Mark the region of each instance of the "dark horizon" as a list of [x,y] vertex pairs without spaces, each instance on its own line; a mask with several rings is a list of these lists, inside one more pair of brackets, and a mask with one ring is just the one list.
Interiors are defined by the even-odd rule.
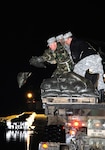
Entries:
[[[12,14],[9,10],[1,20],[1,32],[0,36],[1,48],[1,56],[0,65],[1,69],[0,78],[1,81],[0,88],[1,93],[0,96],[1,103],[0,108],[0,112],[5,113],[7,109],[17,108],[17,106],[21,108],[22,105],[24,105],[24,91],[27,86],[29,86],[30,82],[34,82],[35,85],[39,86],[43,78],[49,77],[54,68],[49,66],[48,70],[44,69],[39,69],[29,65],[29,59],[33,56],[37,55],[38,56],[42,54],[47,47],[47,39],[53,36],[56,36],[62,33],[66,33],[66,32],[70,31],[77,37],[92,41],[94,43],[98,46],[102,46],[103,53],[105,50],[105,41],[104,37],[105,33],[105,22],[104,5],[97,3],[93,4],[87,3],[80,5],[79,4],[77,8],[70,4],[70,8],[68,9],[67,3],[63,3],[63,7],[57,8],[59,7],[54,5],[51,7],[44,7],[44,11],[39,7],[41,6],[37,4],[30,12],[23,9],[17,9],[12,11]],[[32,71],[33,75],[32,77],[34,81],[28,81],[27,85],[19,89],[17,81],[17,73],[25,71]],[[35,7],[39,8],[37,12]],[[75,9],[71,11],[71,7]]]

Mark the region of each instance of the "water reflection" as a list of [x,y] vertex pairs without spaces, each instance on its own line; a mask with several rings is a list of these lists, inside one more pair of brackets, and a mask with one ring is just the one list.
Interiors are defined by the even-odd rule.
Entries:
[[[9,143],[13,143],[11,144],[15,143],[16,147],[18,145],[22,145],[23,146],[24,144],[24,149],[22,146],[22,150],[34,150],[32,149],[37,150],[38,144],[37,138],[34,138],[38,135],[39,137],[38,133],[33,130],[27,130],[29,131],[25,130],[6,130],[5,134],[5,138],[7,145]],[[21,146],[18,148],[21,150]]]
[[2,126],[1,124],[0,128],[0,150],[13,150],[17,148],[17,149],[22,150],[38,150],[39,141],[40,142],[41,142],[43,138],[44,127],[46,124],[46,117],[42,115],[38,114],[38,116],[36,120],[35,121],[35,127],[33,130],[32,128],[28,130],[24,129],[26,130],[20,129],[9,129],[5,128],[5,125]]
[[23,141],[25,142],[28,140],[26,139],[30,139],[28,138],[34,134],[34,133],[33,129],[32,131],[20,130],[7,130],[6,133],[6,141],[8,142],[12,140],[14,141],[18,141],[17,140],[21,142]]

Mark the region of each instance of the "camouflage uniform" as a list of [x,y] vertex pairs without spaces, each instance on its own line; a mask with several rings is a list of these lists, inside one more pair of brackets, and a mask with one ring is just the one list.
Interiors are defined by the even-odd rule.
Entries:
[[41,56],[44,61],[49,63],[52,64],[57,64],[57,67],[55,71],[53,72],[52,77],[58,76],[59,75],[60,77],[60,74],[63,74],[71,71],[72,65],[72,63],[70,59],[69,55],[62,45],[59,43],[57,43],[57,49],[55,51],[49,50],[51,49],[46,49],[42,56]]

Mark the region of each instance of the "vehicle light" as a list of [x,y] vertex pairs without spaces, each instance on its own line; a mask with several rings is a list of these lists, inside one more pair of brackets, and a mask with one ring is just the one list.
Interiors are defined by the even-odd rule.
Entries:
[[75,135],[76,134],[76,130],[71,130],[69,131],[70,135]]
[[71,123],[67,123],[68,126],[71,126]]
[[85,123],[82,123],[82,126],[85,126]]
[[48,144],[47,143],[43,143],[42,146],[43,149],[48,149]]
[[79,121],[73,121],[72,125],[74,126],[72,127],[80,127],[81,126]]
[[76,128],[85,127],[86,125],[87,124],[78,120],[72,120],[71,122],[67,123],[68,128],[69,127],[73,127]]
[[95,125],[96,127],[100,127],[101,126],[100,123],[96,123]]
[[74,122],[74,126],[79,126],[79,122]]

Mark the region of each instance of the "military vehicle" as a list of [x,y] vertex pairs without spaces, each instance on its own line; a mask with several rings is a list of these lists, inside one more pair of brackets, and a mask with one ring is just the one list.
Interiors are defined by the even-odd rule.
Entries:
[[39,150],[96,150],[96,149],[100,150],[104,150],[105,148],[105,108],[104,97],[98,92],[97,88],[98,74],[89,74],[89,78],[85,77],[85,78],[73,72],[68,72],[70,73],[59,75],[61,76],[52,78],[44,79],[40,86],[41,90],[41,94],[42,106],[45,111],[45,113],[48,117],[47,126],[45,126],[45,130],[43,135],[43,139],[39,144]]
[[[44,129],[42,141],[39,143],[38,150],[97,150],[105,150],[105,101],[104,94],[97,90],[98,78],[99,74],[91,74],[88,69],[84,77],[83,77],[71,71],[72,72],[65,73],[55,77],[48,78],[43,80],[40,86],[41,91],[41,95],[42,107],[44,110],[44,112],[47,117],[47,124]],[[44,64],[40,62],[40,60],[36,58],[35,60],[34,58],[34,64],[36,67],[43,68]],[[19,73],[18,76],[18,81],[20,86],[18,87],[21,87],[26,82],[27,78],[27,77],[23,80],[19,80],[20,79],[20,75]],[[27,75],[24,73],[20,74],[22,75]],[[27,74],[30,75],[30,73]]]

